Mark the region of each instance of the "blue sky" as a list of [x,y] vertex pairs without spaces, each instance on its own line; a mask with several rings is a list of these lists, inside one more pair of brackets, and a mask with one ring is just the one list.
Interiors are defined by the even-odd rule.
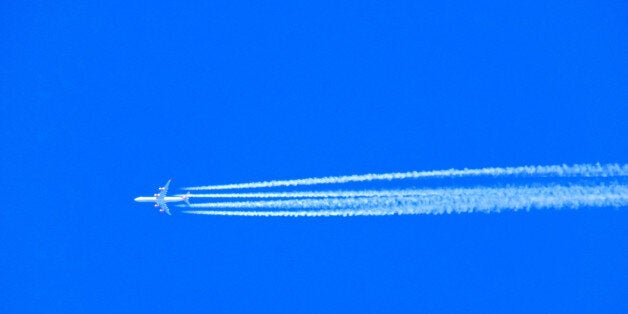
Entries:
[[298,219],[162,216],[152,206],[131,202],[135,196],[151,194],[170,177],[173,187],[360,173],[537,164],[608,162],[626,163],[628,122],[628,5],[621,1],[474,1],[397,1],[173,2],[108,1],[103,3],[67,1],[30,3],[22,1],[1,3],[0,113],[2,117],[0,163],[4,202],[0,217],[0,311],[5,312],[409,312],[626,312],[628,250],[625,208],[459,215]]

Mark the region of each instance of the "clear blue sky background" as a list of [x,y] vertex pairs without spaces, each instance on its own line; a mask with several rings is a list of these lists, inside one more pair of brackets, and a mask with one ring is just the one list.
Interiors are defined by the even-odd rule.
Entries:
[[161,215],[151,205],[133,203],[134,196],[151,194],[170,177],[173,187],[345,174],[449,168],[591,162],[628,162],[628,4],[624,1],[296,1],[274,2],[236,1],[159,1],[49,2],[3,1],[0,5],[0,98],[1,130],[0,162],[3,202],[0,214],[0,312],[253,312],[257,313],[342,312],[513,312],[628,313],[628,213],[625,208],[459,215],[345,218],[237,218]]

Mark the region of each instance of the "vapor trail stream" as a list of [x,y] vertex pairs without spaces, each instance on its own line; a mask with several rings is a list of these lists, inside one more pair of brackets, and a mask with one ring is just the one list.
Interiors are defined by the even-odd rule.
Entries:
[[464,177],[490,176],[495,177],[558,177],[623,177],[628,176],[628,165],[610,164],[605,165],[595,164],[580,164],[576,165],[529,166],[515,167],[497,167],[473,169],[458,169],[404,172],[394,173],[337,176],[288,180],[281,180],[246,183],[189,187],[183,189],[188,190],[217,190],[263,188],[312,185],[323,184],[338,184],[352,182],[365,182],[372,181],[431,178]]
[[283,210],[187,210],[181,212],[189,214],[233,216],[270,216],[293,217],[334,216],[372,216],[416,214],[433,214],[479,212],[498,212],[502,210],[519,210],[555,208],[604,207],[628,206],[628,185],[613,183],[612,184],[582,185],[517,186],[513,187],[490,187],[447,189],[433,189],[423,195],[391,197],[361,197],[262,201],[224,202],[193,204],[192,208],[233,208],[237,209],[256,208],[275,208]]
[[[189,198],[262,198],[260,199],[269,198],[339,198],[362,197],[394,197],[414,195],[425,195],[431,193],[437,193],[438,189],[434,191],[430,190],[402,189],[404,190],[375,190],[353,191],[324,191],[302,192],[274,192],[252,193],[222,193],[200,194],[190,194]],[[186,194],[180,194],[181,197]]]

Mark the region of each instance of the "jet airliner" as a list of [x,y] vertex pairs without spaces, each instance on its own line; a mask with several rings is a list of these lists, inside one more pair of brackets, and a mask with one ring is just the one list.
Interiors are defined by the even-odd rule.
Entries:
[[159,193],[155,194],[151,197],[138,197],[134,199],[137,202],[154,202],[156,208],[160,208],[160,212],[164,212],[169,215],[171,215],[170,211],[166,203],[173,202],[178,202],[185,201],[190,206],[189,199],[189,194],[181,196],[168,197],[167,194],[169,186],[171,180],[168,180],[164,186],[159,188]]

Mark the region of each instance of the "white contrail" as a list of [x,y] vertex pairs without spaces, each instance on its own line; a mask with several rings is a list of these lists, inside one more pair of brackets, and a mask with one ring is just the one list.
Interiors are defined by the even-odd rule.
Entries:
[[246,183],[189,187],[183,189],[188,190],[215,190],[261,188],[272,187],[325,184],[337,184],[351,182],[364,182],[378,180],[416,179],[425,178],[460,177],[495,176],[495,177],[514,176],[553,177],[613,177],[628,176],[628,165],[610,164],[605,165],[595,164],[580,164],[576,165],[531,166],[513,167],[497,167],[474,169],[458,169],[404,172],[398,173],[374,174],[339,176],[312,178],[289,180],[282,180]]
[[[233,208],[289,208],[294,205],[294,210],[266,210],[262,211],[216,210],[187,210],[182,213],[204,215],[245,216],[315,217],[320,216],[377,216],[401,214],[431,214],[481,212],[497,212],[508,209],[512,210],[553,208],[606,207],[615,207],[628,206],[628,185],[617,184],[591,186],[574,185],[568,186],[557,185],[547,186],[528,186],[499,188],[487,187],[468,189],[442,189],[440,194],[435,194],[419,197],[344,199],[336,200],[326,203],[330,199],[314,200],[310,199],[300,200],[252,202],[234,202]],[[204,207],[208,204],[198,204],[193,207]],[[324,209],[305,210],[308,208],[322,208]]]
[[403,202],[412,201],[412,198],[408,199],[401,197],[394,198],[388,197],[379,197],[377,198],[337,198],[315,199],[296,199],[284,200],[262,201],[227,202],[215,202],[186,205],[178,205],[179,207],[202,208],[352,208],[379,205],[391,205],[398,202]]
[[200,194],[180,194],[179,196],[185,195],[191,198],[339,198],[362,197],[392,197],[414,195],[423,195],[431,192],[429,190],[404,189],[406,190],[375,190],[353,191],[326,191],[304,192],[274,192],[252,193],[222,193]]

